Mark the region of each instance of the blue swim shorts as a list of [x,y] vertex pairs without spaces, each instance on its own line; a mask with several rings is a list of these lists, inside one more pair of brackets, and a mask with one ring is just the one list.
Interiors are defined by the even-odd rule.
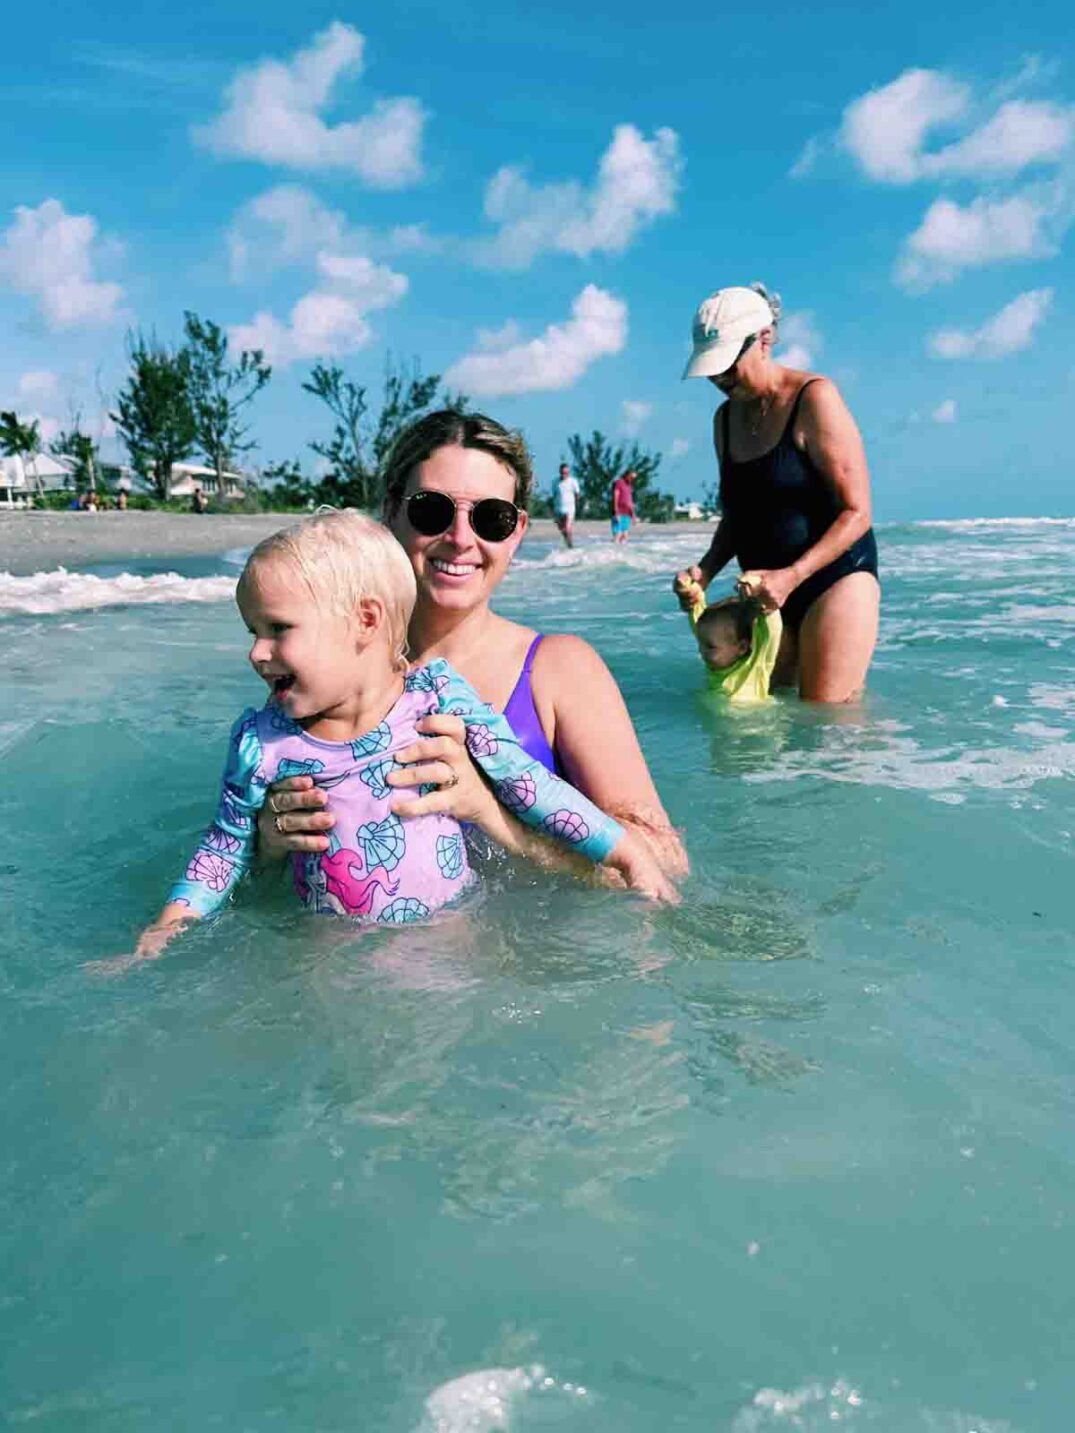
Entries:
[[616,515],[611,518],[611,532],[614,537],[629,530],[632,520],[630,515],[624,514]]

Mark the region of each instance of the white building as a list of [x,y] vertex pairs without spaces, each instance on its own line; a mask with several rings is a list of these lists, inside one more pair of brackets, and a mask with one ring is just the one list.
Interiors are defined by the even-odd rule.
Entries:
[[70,460],[41,452],[27,459],[19,455],[0,458],[0,507],[26,507],[28,498],[52,491],[62,491],[72,487],[73,465]]
[[174,498],[190,497],[197,487],[209,498],[222,497],[226,500],[237,500],[244,496],[244,477],[240,474],[228,471],[223,472],[223,494],[219,490],[216,472],[214,468],[188,463],[176,463],[172,465],[169,487],[169,495]]

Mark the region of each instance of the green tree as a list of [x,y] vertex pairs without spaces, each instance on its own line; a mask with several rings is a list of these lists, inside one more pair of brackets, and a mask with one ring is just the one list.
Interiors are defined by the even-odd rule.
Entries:
[[197,442],[216,474],[218,495],[224,494],[223,474],[240,454],[256,446],[248,439],[249,427],[244,411],[270,379],[272,371],[260,349],[241,351],[236,361],[231,358],[227,336],[218,325],[187,310],[184,316],[185,350],[187,361],[187,384]]
[[367,410],[366,389],[346,379],[340,366],[316,363],[303,389],[325,403],[335,421],[332,437],[327,441],[312,441],[309,446],[329,464],[329,472],[322,484],[331,500],[330,488],[336,488],[336,495],[346,506],[371,507],[370,478],[366,461],[363,428]]
[[53,455],[65,457],[72,461],[75,490],[80,492],[86,489],[96,491],[98,484],[99,460],[97,446],[91,436],[82,432],[80,414],[75,414],[72,429],[61,431],[49,445]]
[[118,397],[116,411],[110,415],[123,439],[135,470],[161,500],[168,499],[172,466],[190,455],[197,443],[197,427],[190,394],[190,360],[186,349],[171,350],[154,338],[132,333],[128,335],[129,375]]
[[7,456],[17,456],[25,462],[28,458],[32,477],[40,492],[41,484],[36,468],[36,456],[41,450],[40,426],[38,421],[21,422],[14,411],[0,412],[0,449]]
[[636,475],[633,486],[636,509],[640,516],[659,521],[667,520],[664,512],[674,505],[674,500],[652,487],[661,462],[661,455],[642,448],[636,441],[614,445],[599,431],[595,430],[587,441],[576,433],[567,440],[568,461],[581,489],[579,517],[598,518],[607,516],[611,510],[610,489],[615,479],[631,469]]
[[262,493],[271,507],[302,509],[311,506],[316,500],[314,483],[303,474],[298,460],[285,460],[268,465],[261,472]]
[[316,364],[302,388],[325,403],[336,422],[330,440],[311,442],[310,447],[329,464],[329,471],[319,486],[317,495],[323,501],[369,509],[378,507],[383,497],[383,464],[399,432],[414,419],[435,406],[453,407],[463,412],[469,403],[465,395],[440,392],[441,375],[423,376],[416,361],[410,367],[396,366],[388,359],[381,403],[375,419],[371,415],[366,388],[347,379],[339,365]]

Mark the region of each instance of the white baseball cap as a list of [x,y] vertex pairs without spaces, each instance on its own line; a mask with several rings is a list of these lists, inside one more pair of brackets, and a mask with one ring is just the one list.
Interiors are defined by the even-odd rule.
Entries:
[[729,369],[734,363],[745,339],[776,323],[775,315],[768,301],[755,289],[743,287],[730,287],[714,293],[705,299],[697,310],[692,327],[693,351],[684,371],[683,378],[717,375]]

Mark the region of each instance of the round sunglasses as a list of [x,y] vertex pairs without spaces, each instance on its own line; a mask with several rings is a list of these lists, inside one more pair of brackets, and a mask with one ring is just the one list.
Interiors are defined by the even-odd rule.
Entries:
[[[435,490],[421,490],[410,495],[405,502],[407,520],[413,529],[422,536],[433,537],[446,532],[453,524],[459,504],[448,494]],[[518,525],[520,510],[512,501],[496,498],[485,498],[466,505],[470,526],[477,537],[484,542],[498,543],[506,540],[513,535]]]

